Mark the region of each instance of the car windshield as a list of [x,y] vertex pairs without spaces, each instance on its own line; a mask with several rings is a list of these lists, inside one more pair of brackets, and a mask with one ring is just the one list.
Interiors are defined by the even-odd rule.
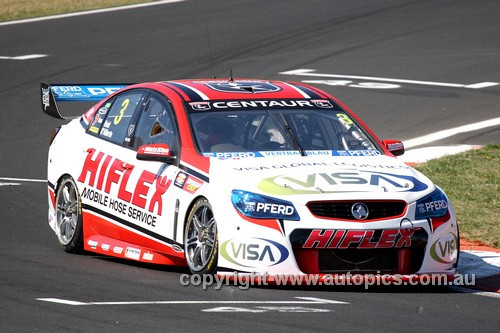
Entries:
[[343,111],[290,109],[270,110],[264,109],[260,110],[216,111],[193,112],[189,114],[196,143],[200,151],[207,156],[211,156],[215,153],[234,152],[244,152],[297,151],[305,155],[310,151],[371,151],[372,155],[380,154],[373,142],[348,114]]

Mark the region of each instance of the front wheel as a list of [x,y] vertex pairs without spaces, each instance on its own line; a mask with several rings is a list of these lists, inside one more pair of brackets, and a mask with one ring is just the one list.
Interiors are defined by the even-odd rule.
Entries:
[[57,190],[56,197],[56,233],[60,244],[66,252],[73,253],[81,252],[83,243],[81,204],[81,199],[76,185],[72,177],[66,176],[62,180]]
[[213,213],[212,208],[207,199],[202,198],[196,201],[189,214],[184,233],[184,249],[187,263],[190,270],[193,274],[214,274],[217,266],[218,244],[217,225]]

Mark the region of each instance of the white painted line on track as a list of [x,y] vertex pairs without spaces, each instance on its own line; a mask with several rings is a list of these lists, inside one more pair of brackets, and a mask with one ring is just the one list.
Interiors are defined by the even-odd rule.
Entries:
[[12,57],[8,56],[0,56],[0,60],[28,60],[46,57],[49,55],[41,54],[30,54],[28,55],[24,55]]
[[257,306],[259,307],[251,308],[229,307],[219,307],[208,309],[200,310],[203,312],[217,313],[222,312],[237,312],[260,313],[266,312],[273,311],[271,312],[292,313],[315,313],[322,312],[320,313],[329,312],[333,310],[325,309],[309,308],[297,306],[292,307],[286,306]]
[[132,9],[153,6],[166,4],[171,3],[181,2],[185,0],[162,0],[153,2],[130,5],[115,7],[100,9],[85,11],[63,14],[53,15],[41,17],[27,19],[8,21],[4,22],[0,22],[0,26],[3,26],[19,24],[35,22],[65,18],[72,17],[87,15],[97,14],[116,11]]
[[436,141],[462,133],[470,132],[479,130],[500,125],[500,117],[495,118],[479,122],[461,126],[449,129],[440,131],[419,137],[412,139],[403,141],[405,148],[409,148],[422,145]]
[[467,88],[478,89],[495,86],[499,84],[500,83],[492,82],[483,82],[481,83],[471,84],[464,87]]
[[37,298],[37,300],[42,301],[55,303],[69,305],[160,305],[158,304],[171,305],[196,304],[303,304],[301,305],[310,304],[350,304],[346,302],[310,297],[294,297],[297,299],[303,299],[296,301],[231,301],[227,300],[221,301],[208,301],[204,300],[194,301],[145,301],[101,302],[82,302],[56,298]]
[[387,78],[366,76],[346,75],[337,74],[333,74],[315,73],[315,69],[295,69],[297,70],[285,71],[277,74],[288,75],[311,76],[349,79],[360,80],[380,81],[384,82],[405,83],[419,85],[438,86],[458,88],[478,89],[495,86],[500,84],[496,82],[482,82],[468,85],[452,83],[412,80]]
[[333,304],[348,304],[350,303],[340,301],[330,300],[313,297],[295,297],[295,298],[304,300],[316,302],[324,304],[324,303]]
[[0,181],[6,181],[23,182],[35,182],[46,183],[47,181],[48,180],[36,179],[32,179],[20,178],[16,178],[0,177]]
[[263,307],[257,307],[257,309],[261,309],[265,311],[271,311],[280,312],[291,313],[289,312],[298,313],[316,313],[320,312],[322,313],[327,312],[331,312],[331,310],[327,309],[306,308],[304,307],[272,307],[267,306]]
[[229,307],[215,307],[217,308],[206,309],[200,310],[203,312],[215,313],[226,312],[232,312],[232,313],[236,312],[257,313],[263,313],[268,311],[265,309],[253,308],[249,308]]
[[43,301],[56,303],[60,304],[71,305],[88,305],[88,303],[86,303],[75,301],[61,299],[55,298],[37,298],[37,300]]
[[426,162],[430,160],[440,158],[449,155],[453,155],[471,150],[472,149],[478,149],[483,147],[479,145],[449,145],[445,146],[436,146],[426,147],[426,146],[418,148],[405,150],[404,155],[396,157],[406,163],[418,164]]

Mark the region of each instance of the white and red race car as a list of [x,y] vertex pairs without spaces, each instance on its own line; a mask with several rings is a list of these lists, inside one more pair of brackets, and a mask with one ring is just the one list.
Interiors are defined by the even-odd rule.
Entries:
[[192,273],[252,272],[274,274],[372,273],[379,272],[390,274],[452,273],[456,271],[459,242],[456,218],[447,196],[426,177],[397,159],[404,151],[403,143],[396,140],[380,140],[355,114],[333,97],[313,87],[298,83],[244,79],[237,80],[199,79],[124,85],[51,85],[42,83],[42,108],[49,115],[62,119],[55,101],[100,101],[82,116],[53,131],[48,159],[49,222],[65,252],[87,251],[144,262],[168,265],[187,265]]

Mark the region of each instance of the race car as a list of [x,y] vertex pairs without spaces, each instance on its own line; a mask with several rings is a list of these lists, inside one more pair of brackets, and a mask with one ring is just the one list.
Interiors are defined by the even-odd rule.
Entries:
[[270,274],[302,274],[381,273],[392,274],[455,273],[457,266],[459,246],[458,227],[453,207],[445,193],[424,176],[395,157],[404,153],[403,143],[397,140],[381,140],[347,107],[324,91],[301,83],[267,80],[230,78],[181,80],[135,84],[41,84],[42,109],[49,115],[64,119],[58,108],[58,101],[99,101],[84,114],[53,130],[48,155],[48,221],[63,249],[71,253],[85,251],[148,263],[185,266],[195,274],[265,273]]

